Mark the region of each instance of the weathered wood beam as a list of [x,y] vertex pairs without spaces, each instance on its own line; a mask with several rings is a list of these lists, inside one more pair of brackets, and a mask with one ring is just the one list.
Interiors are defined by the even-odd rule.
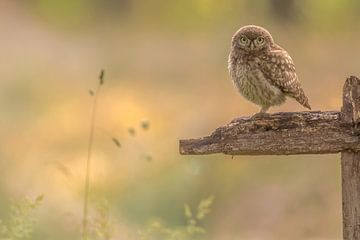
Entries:
[[249,117],[244,117],[238,118],[226,125],[218,128],[209,136],[197,139],[180,140],[180,153],[184,155],[200,155],[217,153],[221,153],[233,155],[277,155],[310,154],[335,153],[343,151],[360,151],[359,136],[359,132],[354,131],[353,124],[349,122],[342,121],[340,112],[330,111],[324,112],[316,111],[310,112],[286,112],[276,113],[263,118],[259,118],[253,119]]

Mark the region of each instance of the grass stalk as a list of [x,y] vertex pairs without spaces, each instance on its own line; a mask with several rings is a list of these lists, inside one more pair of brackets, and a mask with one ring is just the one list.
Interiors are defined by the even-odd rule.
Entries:
[[82,240],[88,240],[89,233],[88,228],[89,201],[90,185],[91,162],[92,152],[93,148],[94,136],[96,116],[98,99],[101,87],[104,83],[104,70],[101,70],[101,72],[99,78],[99,83],[96,90],[93,94],[94,96],[92,108],[90,127],[87,156],[86,166],[85,181],[84,197],[83,202],[83,210],[82,231]]

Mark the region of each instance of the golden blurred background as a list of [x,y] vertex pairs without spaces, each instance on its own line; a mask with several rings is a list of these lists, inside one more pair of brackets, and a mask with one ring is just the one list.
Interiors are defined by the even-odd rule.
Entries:
[[[356,0],[319,0],[315,1],[277,0],[170,0],[110,0],[106,1],[94,0],[0,0],[0,7],[0,115],[0,218],[6,221],[12,201],[25,196],[34,197],[44,193],[44,200],[37,212],[38,218],[31,239],[80,239],[85,168],[92,102],[89,90],[97,87],[99,70],[105,68],[105,83],[100,93],[95,132],[91,174],[91,205],[99,199],[106,199],[114,228],[114,239],[132,240],[139,239],[138,232],[155,218],[159,218],[170,227],[184,226],[184,203],[194,206],[202,199],[214,194],[215,200],[203,225],[207,233],[199,238],[209,240],[260,240],[341,239],[341,200],[339,155],[233,157],[221,155],[205,156],[180,156],[178,152],[178,139],[203,136],[238,116],[250,115],[257,111],[257,107],[240,96],[233,87],[227,71],[227,58],[232,34],[242,25],[255,24],[266,27],[280,45],[287,49],[295,62],[300,80],[314,110],[338,110],[341,106],[342,85],[348,75],[360,75],[359,57],[360,2]],[[285,104],[270,111],[300,111],[305,110],[292,99]],[[115,136],[121,144],[120,149],[111,141]],[[149,129],[140,126],[145,120],[149,125]]]

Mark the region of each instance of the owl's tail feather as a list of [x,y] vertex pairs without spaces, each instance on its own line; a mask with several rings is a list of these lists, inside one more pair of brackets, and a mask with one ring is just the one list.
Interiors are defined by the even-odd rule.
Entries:
[[311,106],[309,104],[307,99],[306,102],[302,104],[302,105],[310,110],[311,110]]
[[293,96],[300,104],[306,108],[309,108],[307,109],[311,110],[311,107],[308,101],[308,99],[303,90],[301,88],[301,92],[300,90],[297,95]]
[[309,109],[310,111],[311,109],[311,107],[308,101],[308,99],[304,93],[302,94],[298,97],[295,98],[301,105]]

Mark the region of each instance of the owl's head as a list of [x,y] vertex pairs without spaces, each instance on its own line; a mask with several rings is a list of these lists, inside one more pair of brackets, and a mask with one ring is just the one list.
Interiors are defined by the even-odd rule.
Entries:
[[232,48],[236,49],[241,50],[248,53],[254,53],[259,52],[263,50],[269,49],[274,43],[274,41],[270,33],[265,29],[259,26],[252,25],[248,25],[248,26],[241,27],[234,35],[232,39]]

